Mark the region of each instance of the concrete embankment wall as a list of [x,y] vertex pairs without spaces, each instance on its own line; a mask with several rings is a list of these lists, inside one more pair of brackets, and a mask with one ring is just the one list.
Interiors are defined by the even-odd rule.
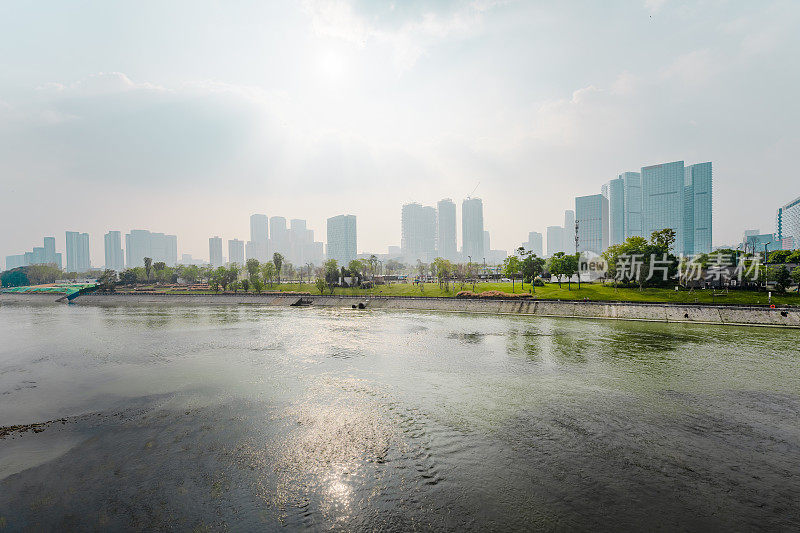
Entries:
[[[497,314],[512,314],[557,317],[654,321],[661,322],[772,326],[800,328],[800,309],[745,306],[682,305],[664,304],[615,302],[584,302],[522,299],[502,300],[408,297],[311,296],[285,293],[278,295],[271,294],[169,295],[147,294],[88,294],[76,298],[72,303],[80,305],[160,304],[209,305],[251,304],[267,306],[288,306],[300,304],[313,307],[340,307],[349,308],[362,302],[368,309],[422,310]],[[0,302],[52,302],[55,298],[51,295],[0,294]]]

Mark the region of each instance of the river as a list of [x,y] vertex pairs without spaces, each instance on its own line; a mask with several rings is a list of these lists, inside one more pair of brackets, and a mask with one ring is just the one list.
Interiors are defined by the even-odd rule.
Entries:
[[417,312],[239,306],[96,306],[7,304],[0,308],[0,427],[44,422],[26,431],[11,430],[0,441],[0,531],[105,529],[246,530],[304,529],[395,530],[707,530],[798,529],[800,519],[800,330]]

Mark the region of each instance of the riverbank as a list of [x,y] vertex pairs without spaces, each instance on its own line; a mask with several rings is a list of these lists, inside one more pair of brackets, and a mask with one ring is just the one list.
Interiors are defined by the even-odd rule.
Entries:
[[[556,283],[546,283],[531,292],[531,285],[526,283],[524,289],[518,281],[516,283],[506,282],[479,282],[474,284],[451,283],[447,288],[431,282],[422,284],[394,283],[367,288],[335,288],[335,295],[366,297],[386,296],[391,297],[453,297],[462,290],[478,292],[497,291],[518,295],[529,295],[540,300],[556,300],[638,302],[678,304],[767,305],[772,304],[794,306],[800,305],[800,295],[795,291],[786,293],[772,292],[771,299],[766,292],[747,290],[682,289],[651,287],[640,289],[636,287],[615,287],[609,283],[582,283],[579,289],[576,283],[570,284],[565,282],[560,286]],[[319,295],[319,290],[311,283],[276,283],[264,292],[277,293],[305,293]],[[199,292],[181,286],[139,285],[135,289],[185,294]],[[131,291],[128,287],[120,286],[116,291],[121,292]],[[202,292],[209,294],[215,293],[211,289]]]
[[[747,325],[800,328],[800,311],[793,308],[757,306],[647,303],[643,302],[593,302],[526,299],[505,300],[467,299],[426,297],[342,296],[299,295],[290,293],[257,295],[240,293],[239,294],[87,294],[75,299],[73,303],[79,305],[230,305],[296,306],[352,308],[405,310],[436,311],[493,314],[506,314],[571,318],[625,320],[677,323],[691,323],[725,325]],[[0,303],[23,302],[50,302],[45,295],[18,295],[2,294]]]

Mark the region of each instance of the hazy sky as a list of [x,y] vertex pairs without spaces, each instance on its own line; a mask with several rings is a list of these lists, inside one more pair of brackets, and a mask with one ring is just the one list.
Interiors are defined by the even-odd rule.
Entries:
[[359,251],[385,252],[388,245],[400,244],[400,204],[413,200],[429,205],[446,196],[459,202],[478,185],[493,248],[511,249],[527,238],[527,232],[563,223],[563,210],[574,207],[574,196],[599,192],[601,184],[624,171],[666,161],[714,162],[714,244],[736,242],[745,228],[774,229],[775,208],[799,194],[800,3],[793,1],[501,2],[231,1],[101,1],[0,1],[0,256],[30,250],[45,235],[55,235],[62,251],[65,229],[90,232],[93,265],[103,265],[102,235],[109,230],[147,229],[178,234],[178,252],[208,258],[208,236],[247,239],[251,212],[307,219],[318,240],[325,240],[325,218],[345,212],[358,215]]

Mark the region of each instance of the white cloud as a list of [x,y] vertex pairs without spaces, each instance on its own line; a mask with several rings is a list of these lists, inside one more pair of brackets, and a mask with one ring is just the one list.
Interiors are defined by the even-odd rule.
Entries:
[[417,10],[407,17],[399,17],[392,6],[389,10],[389,16],[383,17],[379,15],[368,17],[357,9],[353,2],[344,0],[307,0],[304,5],[311,18],[313,30],[318,34],[347,42],[359,47],[365,47],[368,43],[390,46],[394,52],[396,65],[402,70],[410,69],[426,51],[430,47],[446,39],[463,38],[472,34],[481,24],[484,13],[503,2],[487,0],[477,1],[462,5],[454,9],[437,10],[424,4],[424,8]]

